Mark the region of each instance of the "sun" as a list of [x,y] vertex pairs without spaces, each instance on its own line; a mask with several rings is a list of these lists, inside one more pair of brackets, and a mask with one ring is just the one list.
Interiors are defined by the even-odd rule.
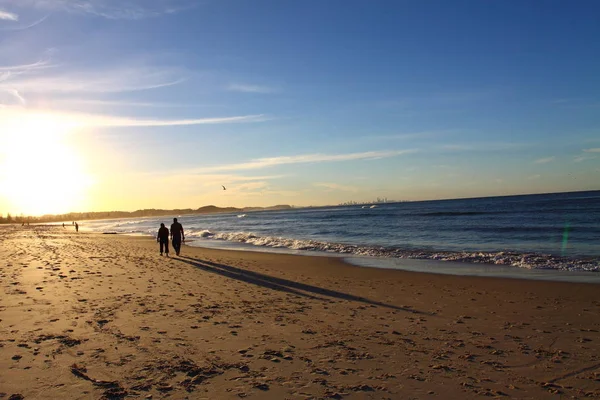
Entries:
[[59,214],[79,210],[91,181],[84,169],[84,165],[76,149],[69,145],[68,139],[74,127],[68,120],[51,114],[37,113],[21,113],[14,116],[0,118],[0,194],[13,212],[26,215]]

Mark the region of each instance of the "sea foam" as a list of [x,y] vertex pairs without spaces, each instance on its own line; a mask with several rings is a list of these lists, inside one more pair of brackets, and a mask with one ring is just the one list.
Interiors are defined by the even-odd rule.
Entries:
[[600,259],[595,258],[583,259],[575,259],[545,254],[510,252],[459,252],[404,249],[395,247],[360,246],[337,243],[323,242],[312,240],[302,240],[290,238],[270,236],[260,236],[250,232],[228,232],[214,233],[204,230],[190,235],[209,240],[218,240],[242,243],[257,246],[275,248],[285,248],[293,250],[313,251],[376,257],[416,259],[427,259],[432,260],[503,265],[532,269],[550,269],[576,271],[600,271]]

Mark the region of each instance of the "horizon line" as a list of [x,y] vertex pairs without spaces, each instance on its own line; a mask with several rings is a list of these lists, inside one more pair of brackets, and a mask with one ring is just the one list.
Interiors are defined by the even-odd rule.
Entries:
[[[296,209],[309,208],[342,207],[346,207],[349,205],[345,205],[341,204],[313,205],[303,205],[279,204],[268,206],[228,206],[224,207],[213,205],[205,205],[196,209],[188,208],[163,209],[159,208],[153,208],[139,209],[131,211],[120,210],[102,211],[73,211],[68,213],[58,214],[30,215],[25,215],[21,214],[12,216],[9,211],[6,215],[11,215],[12,219],[19,218],[36,218],[66,216],[71,214],[102,213],[132,213],[151,210],[162,211],[181,211],[186,210],[197,211],[203,208],[212,207],[223,209],[233,208],[240,210],[250,208],[264,209],[278,207],[288,207]],[[407,202],[423,202],[440,201],[463,200],[468,200],[505,197],[530,196],[579,193],[592,192],[600,192],[600,188],[596,189],[592,189],[570,191],[527,193],[518,193],[502,195],[495,195],[471,197],[455,197],[439,199],[400,200],[394,200],[385,202],[384,204],[391,204]],[[372,201],[361,203],[361,204],[372,203],[383,204],[380,202]],[[185,214],[189,216],[194,214]],[[3,218],[1,213],[0,218]]]

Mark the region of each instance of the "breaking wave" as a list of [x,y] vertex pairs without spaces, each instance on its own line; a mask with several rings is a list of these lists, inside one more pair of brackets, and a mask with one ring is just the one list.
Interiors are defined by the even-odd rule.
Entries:
[[258,235],[248,232],[232,232],[214,233],[207,230],[189,233],[188,236],[200,238],[204,240],[219,240],[272,248],[286,248],[292,250],[317,251],[361,256],[448,261],[472,263],[479,263],[517,267],[531,269],[549,269],[571,271],[577,271],[600,272],[600,258],[571,258],[545,254],[512,252],[507,251],[497,252],[467,252],[437,251],[422,249],[405,249],[393,247],[367,246],[362,246],[279,237]]

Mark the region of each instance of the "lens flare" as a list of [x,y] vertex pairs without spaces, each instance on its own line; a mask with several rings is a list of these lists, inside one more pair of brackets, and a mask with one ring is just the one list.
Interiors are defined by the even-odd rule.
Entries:
[[562,244],[561,253],[562,256],[566,256],[568,243],[569,235],[570,229],[571,231],[570,223],[566,222],[565,225],[563,232]]

